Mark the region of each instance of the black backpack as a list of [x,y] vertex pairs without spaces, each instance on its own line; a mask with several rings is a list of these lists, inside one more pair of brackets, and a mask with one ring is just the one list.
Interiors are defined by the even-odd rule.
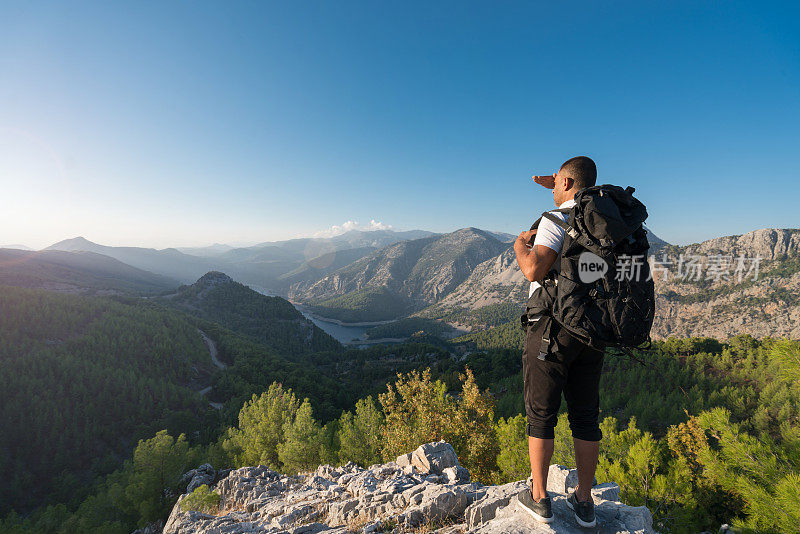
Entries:
[[[632,195],[634,187],[623,188],[612,185],[597,185],[580,190],[575,196],[575,206],[567,209],[553,210],[569,214],[567,223],[548,211],[542,215],[564,229],[566,233],[559,258],[542,284],[530,297],[521,323],[526,327],[545,317],[549,316],[575,337],[594,348],[617,347],[636,347],[648,341],[655,310],[654,285],[647,260],[649,244],[643,223],[647,217],[646,207]],[[543,337],[549,345],[549,324]],[[538,227],[541,218],[534,223],[532,229]]]

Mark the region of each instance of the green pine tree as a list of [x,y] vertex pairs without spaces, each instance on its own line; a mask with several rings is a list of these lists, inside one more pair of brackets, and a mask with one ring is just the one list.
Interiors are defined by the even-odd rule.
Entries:
[[743,431],[740,424],[732,422],[730,412],[721,407],[700,414],[697,418],[700,426],[711,436],[710,443],[700,451],[699,458],[704,467],[704,474],[731,493],[739,496],[745,501],[746,517],[737,523],[740,527],[763,531],[788,532],[797,530],[800,520],[800,459],[794,451],[800,450],[800,440],[780,447],[770,437],[757,438]]
[[381,450],[383,442],[382,429],[384,418],[382,413],[377,406],[373,398],[370,396],[358,401],[355,408],[355,415],[351,412],[345,412],[340,419],[338,436],[340,445],[339,458],[342,463],[352,461],[364,467],[377,463],[381,460]]
[[254,394],[250,401],[246,403],[240,411],[238,428],[230,428],[222,440],[222,447],[238,466],[259,465],[266,465],[276,470],[282,466],[278,454],[278,446],[284,439],[284,428],[293,421],[300,405],[291,389],[284,390],[280,383],[272,383],[267,391],[258,396]]
[[528,478],[531,472],[528,451],[528,440],[526,432],[527,422],[524,415],[520,414],[514,417],[506,419],[500,418],[495,427],[500,449],[497,459],[497,464],[500,470],[497,477],[497,483],[505,483]]
[[186,437],[182,434],[175,440],[166,430],[161,430],[150,440],[140,440],[133,454],[133,473],[125,490],[127,498],[137,507],[140,515],[139,525],[164,517],[168,513],[171,503],[166,497],[168,490],[173,489],[186,469],[188,461],[189,447]]
[[278,444],[278,456],[285,471],[293,473],[315,469],[320,462],[321,440],[321,427],[313,417],[313,412],[309,400],[305,399],[297,411],[294,421],[288,422],[284,425],[285,442]]

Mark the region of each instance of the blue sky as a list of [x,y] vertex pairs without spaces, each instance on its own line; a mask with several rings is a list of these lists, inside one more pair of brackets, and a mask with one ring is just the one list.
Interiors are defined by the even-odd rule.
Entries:
[[767,227],[798,227],[797,200],[800,196],[800,14],[797,4],[756,2],[186,2],[3,2],[0,13],[0,244],[21,243],[37,248],[77,234],[104,244],[158,247],[267,241],[311,234],[348,221],[444,231],[471,226],[517,234],[553,203],[550,193],[531,183],[530,174],[553,173],[566,158],[585,153],[597,161],[601,182],[634,185],[650,211],[649,227],[669,242],[685,243]]

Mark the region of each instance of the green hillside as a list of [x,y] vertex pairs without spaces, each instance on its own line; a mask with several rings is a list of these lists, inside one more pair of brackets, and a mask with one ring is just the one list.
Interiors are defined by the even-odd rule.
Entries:
[[415,334],[422,335],[443,336],[452,330],[450,326],[442,322],[424,318],[416,317],[408,317],[399,320],[369,328],[365,332],[365,337],[369,339],[392,338],[407,338]]
[[295,355],[312,351],[341,349],[341,345],[336,340],[309,321],[286,300],[280,297],[265,296],[240,283],[234,281],[224,273],[213,271],[206,274],[192,285],[179,287],[177,293],[158,298],[159,302],[175,307],[206,320],[218,323],[233,331],[243,334],[283,355]]
[[140,300],[124,302],[107,297],[88,297],[0,286],[0,421],[0,471],[5,475],[0,490],[0,511],[23,510],[51,501],[69,502],[82,495],[85,485],[96,476],[114,469],[138,439],[165,427],[174,432],[192,432],[199,428],[199,418],[209,407],[193,389],[192,381],[210,367],[209,354],[195,326],[177,314]]
[[402,315],[411,310],[408,300],[382,286],[380,287],[368,287],[342,295],[322,299],[306,306],[312,312],[323,317],[336,319],[345,322],[366,322],[390,320]]
[[[209,408],[207,400],[223,403],[222,420],[233,421],[245,401],[277,380],[307,395],[325,420],[335,418],[365,391],[378,391],[399,371],[432,361],[425,354],[447,355],[428,347],[397,349],[379,346],[366,351],[343,350],[340,344],[309,323],[284,299],[263,296],[231,281],[201,293],[198,286],[185,287],[176,306],[201,316],[196,318],[161,304],[159,299],[83,296],[30,289],[0,286],[0,404],[5,408],[0,415],[0,469],[9,474],[0,492],[0,516],[12,509],[23,512],[50,502],[79,502],[95,478],[117,468],[138,439],[150,436],[161,429],[193,436],[192,442],[216,435],[220,414]],[[219,358],[229,364],[223,371],[213,366],[198,327],[216,343]],[[206,400],[196,393],[207,385],[213,386]],[[210,316],[228,325],[211,322]],[[202,304],[191,310],[190,303]]]
[[[638,354],[647,362],[644,366],[625,357],[608,354],[601,392],[602,441],[597,476],[599,482],[614,481],[620,485],[622,502],[651,509],[658,532],[716,531],[721,523],[734,523],[745,531],[788,532],[800,513],[795,491],[800,475],[800,433],[799,346],[797,342],[739,336],[723,342],[707,338],[673,339],[657,343],[652,351]],[[343,464],[352,461],[365,465],[387,460],[422,443],[444,438],[455,446],[457,454],[476,481],[498,484],[525,478],[529,472],[521,391],[520,361],[518,349],[495,349],[473,353],[461,361],[445,354],[429,360],[408,345],[369,354],[367,359],[395,357],[406,365],[400,370],[419,369],[399,376],[375,397],[365,388],[359,401],[336,420],[320,420],[316,404],[301,401],[305,393],[274,382],[246,402],[228,428],[221,429],[216,442],[191,448],[163,432],[137,446],[134,456],[137,461],[111,476],[77,510],[48,506],[26,520],[10,515],[3,524],[20,534],[38,532],[54,524],[53,532],[124,531],[165,515],[175,497],[151,508],[136,508],[136,503],[168,491],[180,493],[179,477],[183,469],[209,460],[216,467],[239,467],[261,463],[286,473],[309,470],[321,463]],[[575,467],[564,404],[556,431],[555,463]],[[148,474],[158,461],[174,463],[162,481],[140,490],[137,468]]]

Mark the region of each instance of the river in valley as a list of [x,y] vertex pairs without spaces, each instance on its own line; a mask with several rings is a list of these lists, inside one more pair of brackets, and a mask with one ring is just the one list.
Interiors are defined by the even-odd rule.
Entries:
[[[364,339],[364,334],[367,329],[378,324],[383,324],[379,322],[353,325],[343,324],[339,322],[319,317],[311,313],[304,306],[294,303],[293,304],[297,310],[321,329],[342,343],[348,344],[357,339]],[[262,287],[249,286],[256,291],[268,296],[278,296]]]
[[299,311],[321,329],[342,343],[348,343],[358,339],[364,340],[364,332],[372,326],[352,326],[345,324],[340,324],[336,322],[332,322],[316,316],[307,311],[303,306],[295,304],[295,308]]

